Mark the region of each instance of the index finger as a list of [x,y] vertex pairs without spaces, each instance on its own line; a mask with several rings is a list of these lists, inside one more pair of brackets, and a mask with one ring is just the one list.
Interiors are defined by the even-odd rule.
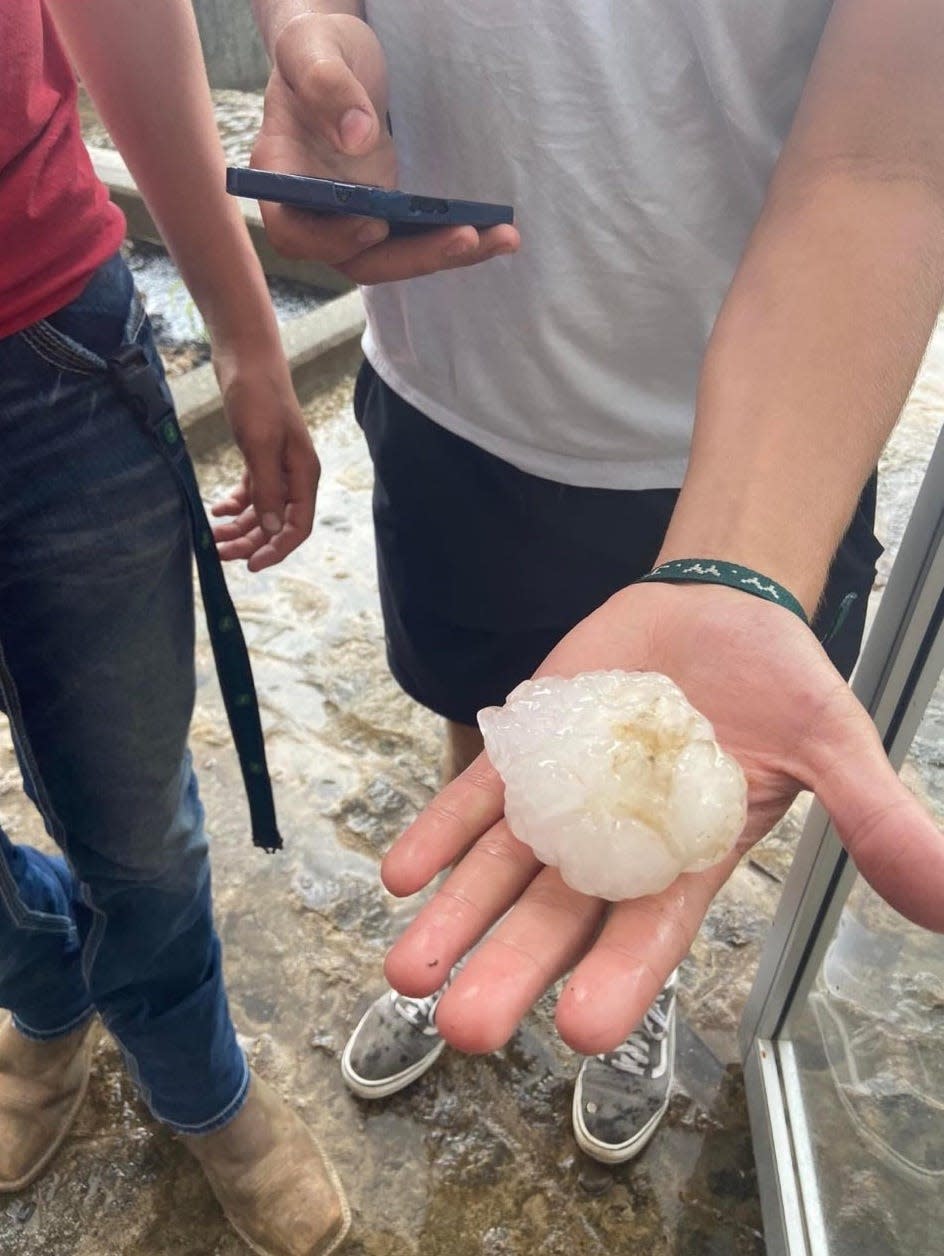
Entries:
[[515,838],[506,822],[500,821],[478,841],[430,901],[423,908],[388,953],[385,969],[388,979],[397,990],[412,997],[423,997],[442,985],[443,976],[487,931],[507,911],[540,871],[541,865],[529,848]]
[[381,874],[385,886],[394,896],[403,897],[416,893],[472,846],[475,841],[502,818],[504,807],[504,787],[501,778],[483,752],[471,765],[440,792],[394,844],[383,860]]

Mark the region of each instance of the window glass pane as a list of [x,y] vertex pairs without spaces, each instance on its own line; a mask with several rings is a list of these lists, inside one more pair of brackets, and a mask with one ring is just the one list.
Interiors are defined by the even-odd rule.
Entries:
[[[944,1218],[944,937],[923,931],[896,914],[860,879],[852,892],[807,1003],[794,1023],[794,1047],[830,1256],[911,1256],[943,1250]],[[944,684],[942,680],[926,713],[902,774],[944,825]]]

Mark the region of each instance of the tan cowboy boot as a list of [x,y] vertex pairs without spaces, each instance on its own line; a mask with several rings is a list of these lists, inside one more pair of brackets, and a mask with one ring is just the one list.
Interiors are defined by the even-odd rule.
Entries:
[[350,1211],[337,1174],[306,1125],[281,1097],[261,1079],[253,1075],[245,1104],[234,1119],[218,1131],[205,1135],[188,1135],[182,1140],[200,1163],[227,1218],[243,1240],[261,1256],[327,1256],[341,1244],[350,1225]]
[[72,1127],[87,1091],[96,1032],[94,1018],[67,1035],[50,1040],[36,1041],[24,1036],[15,1028],[11,1017],[5,1016],[0,1023],[0,1193],[10,1193],[26,1188],[44,1171]]

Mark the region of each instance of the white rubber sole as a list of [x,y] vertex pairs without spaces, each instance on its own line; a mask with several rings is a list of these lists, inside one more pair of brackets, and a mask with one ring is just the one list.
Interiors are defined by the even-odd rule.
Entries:
[[600,1163],[614,1165],[627,1162],[640,1154],[652,1139],[663,1117],[668,1105],[659,1112],[651,1120],[635,1138],[617,1147],[603,1143],[591,1135],[584,1124],[577,1103],[577,1093],[575,1089],[573,1116],[573,1130],[576,1142],[583,1152]]
[[409,1068],[389,1078],[375,1081],[361,1077],[354,1069],[351,1062],[353,1043],[371,1009],[368,1009],[349,1039],[342,1054],[340,1066],[342,1078],[351,1092],[362,1099],[373,1100],[385,1098],[397,1093],[411,1084],[433,1067],[445,1048],[446,1042],[441,1037],[433,1049],[425,1056]]
[[579,1147],[587,1155],[601,1163],[613,1165],[627,1162],[640,1154],[652,1139],[668,1108],[671,1097],[674,1080],[676,1043],[676,1011],[673,1011],[673,1017],[667,1043],[668,1063],[668,1079],[665,1102],[659,1110],[633,1138],[620,1145],[607,1144],[594,1137],[587,1128],[583,1120],[582,1075],[578,1076],[574,1091],[572,1105],[572,1122],[575,1139]]

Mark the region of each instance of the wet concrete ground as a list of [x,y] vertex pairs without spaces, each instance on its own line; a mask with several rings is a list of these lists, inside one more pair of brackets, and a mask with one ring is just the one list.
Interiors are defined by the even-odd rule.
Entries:
[[[483,1059],[449,1053],[411,1091],[372,1106],[351,1098],[341,1084],[337,1060],[349,1030],[381,987],[384,950],[415,908],[386,896],[377,874],[379,855],[435,788],[439,751],[437,721],[402,695],[386,673],[370,531],[370,469],[350,409],[350,380],[308,409],[324,467],[318,522],[313,540],[280,568],[255,576],[231,567],[231,583],[253,654],[287,850],[271,858],[251,848],[239,781],[205,637],[199,642],[199,692],[192,742],[214,843],[216,905],[235,1020],[256,1069],[287,1094],[332,1150],[355,1207],[350,1256],[518,1256],[638,1252],[653,1256],[743,1256],[764,1252],[760,1211],[736,1046],[737,1024],[798,831],[802,805],[737,873],[719,897],[681,975],[681,1030],[677,1089],[662,1129],[638,1162],[612,1170],[593,1164],[576,1151],[570,1129],[570,1097],[578,1060],[556,1042],[548,1002],[532,1015],[505,1050]],[[71,1138],[40,1184],[0,1204],[0,1251],[7,1256],[238,1256],[243,1252],[186,1152],[140,1105],[110,1042],[98,1050],[90,1098]],[[888,454],[882,524],[887,538],[898,532],[938,426],[944,389],[938,377],[918,397]],[[21,795],[12,752],[0,749],[0,815],[14,839],[44,841]],[[199,473],[207,498],[218,496],[239,474],[232,452],[204,461]]]

